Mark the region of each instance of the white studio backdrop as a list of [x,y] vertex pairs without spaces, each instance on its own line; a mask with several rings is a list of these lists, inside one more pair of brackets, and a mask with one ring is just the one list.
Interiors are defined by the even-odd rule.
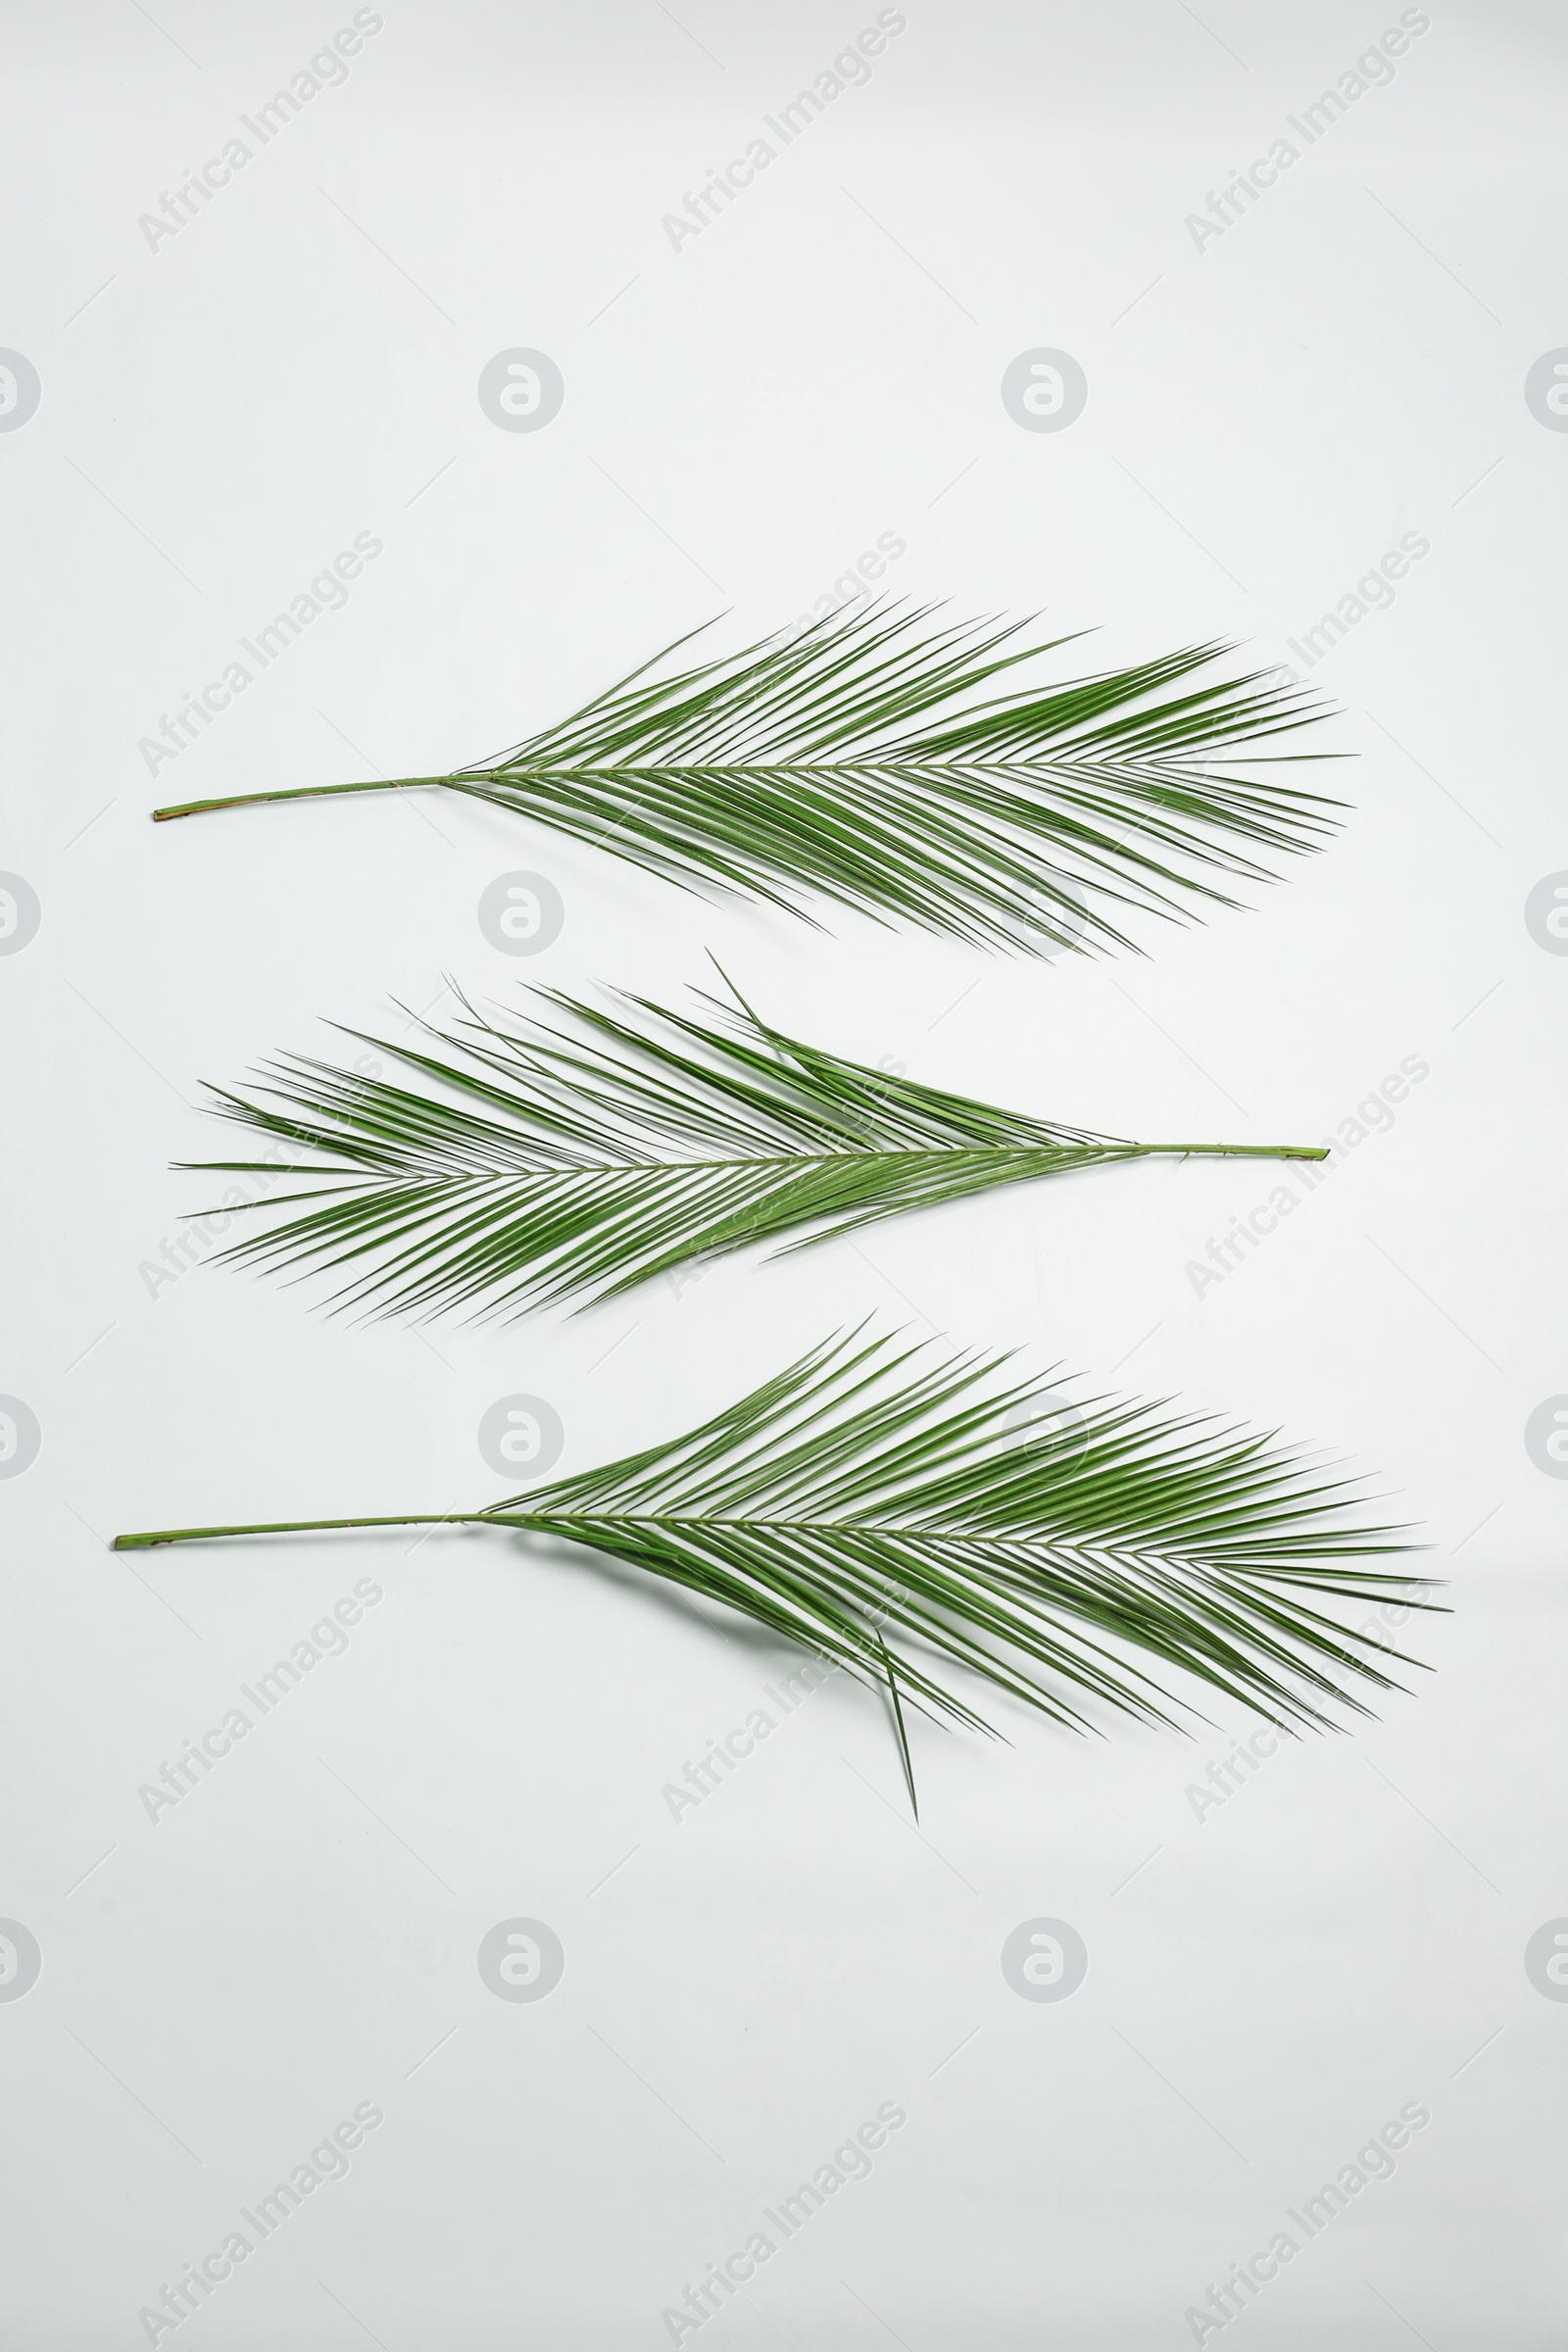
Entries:
[[[6,1070],[0,2054],[10,2340],[37,2347],[773,2346],[1318,2347],[1531,2352],[1561,2340],[1564,1862],[1561,1133],[1563,793],[1557,688],[1565,533],[1564,20],[1537,5],[901,6],[317,6],[107,1],[8,12],[1,453],[10,728],[0,804]],[[1377,1721],[1230,1764],[1256,1720],[1211,1703],[1190,1740],[1125,1729],[1083,1742],[1003,1706],[1009,1746],[916,1727],[917,1831],[882,1709],[835,1681],[784,1712],[785,1650],[601,1566],[482,1536],[359,1537],[112,1555],[118,1528],[484,1503],[506,1491],[476,1434],[498,1398],[536,1396],[560,1418],[564,1472],[666,1435],[862,1314],[1277,1427],[1362,1465],[1427,1532],[1456,1613],[1396,1632],[1423,1662]],[[1349,822],[1332,850],[1201,927],[1140,926],[1141,956],[1030,962],[836,914],[824,928],[682,895],[600,853],[445,795],[268,808],[153,828],[159,802],[449,766],[519,738],[704,620],[724,646],[872,592],[1097,630],[1086,664],[1230,638],[1330,697]],[[996,1194],[777,1263],[745,1253],[597,1309],[481,1330],[329,1321],[308,1296],[215,1264],[214,1180],[170,1172],[223,1140],[196,1111],[201,1082],[433,1005],[446,980],[507,1004],[522,983],[677,998],[713,953],[760,1008],[835,1051],[1053,1118],[1144,1136],[1338,1143],[1331,1176],[1271,1229],[1261,1163],[1158,1164]],[[317,1662],[177,1803],[142,1791],[320,1627]],[[1089,1962],[1069,1999],[1020,1999],[1002,1965],[1006,1938],[1036,1918],[1067,1922]],[[499,952],[478,903],[516,870],[547,877],[564,920],[532,957]],[[545,1998],[509,2000],[489,1936],[514,1919],[544,1923],[564,1967]],[[760,1706],[777,1730],[714,1793],[673,1812],[665,1788]],[[1082,412],[1037,431],[1019,387],[1043,351],[1083,371]],[[238,662],[210,724],[172,721]],[[762,2217],[827,2172],[789,2231]]]

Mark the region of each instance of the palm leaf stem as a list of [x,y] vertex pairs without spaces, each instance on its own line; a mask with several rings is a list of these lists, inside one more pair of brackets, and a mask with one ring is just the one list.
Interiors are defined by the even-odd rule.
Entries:
[[155,822],[259,804],[354,793],[406,790],[436,786],[461,788],[466,780],[460,773],[394,779],[376,779],[325,785],[279,788],[252,793],[200,800],[157,808],[152,813]]

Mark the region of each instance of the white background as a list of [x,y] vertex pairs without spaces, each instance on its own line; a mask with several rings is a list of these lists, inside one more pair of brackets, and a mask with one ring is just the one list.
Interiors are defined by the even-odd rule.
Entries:
[[[870,22],[829,5],[524,8],[390,0],[363,54],[195,220],[151,251],[137,220],[351,19],[326,7],[105,2],[11,13],[3,151],[10,267],[0,333],[42,376],[39,413],[0,443],[12,678],[0,856],[43,903],[38,937],[3,961],[8,1265],[0,1383],[38,1414],[42,1453],[1,1491],[6,1835],[0,1909],[38,1937],[44,1973],[0,2018],[10,2336],[38,2348],[145,2343],[144,2308],[363,2100],[385,2124],[178,2332],[209,2347],[667,2344],[662,2312],[885,2100],[909,2122],[701,2334],[705,2345],[1179,2347],[1200,2332],[1185,2315],[1408,2101],[1432,2123],[1223,2332],[1228,2345],[1452,2352],[1561,2341],[1562,2043],[1568,2015],[1526,1981],[1526,1937],[1568,1908],[1560,1787],[1563,1485],[1526,1456],[1525,1417],[1568,1383],[1560,1301],[1561,960],[1526,932],[1527,892],[1566,865],[1559,705],[1565,438],[1526,409],[1525,370],[1568,336],[1562,302],[1564,21],[1549,7],[1453,5],[1246,217],[1199,250],[1184,220],[1397,19],[1394,7],[1152,0],[1092,10],[908,0],[906,31],[717,222],[674,252],[660,220]],[[1457,1612],[1414,1632],[1423,1670],[1375,1725],[1288,1748],[1200,1822],[1186,1791],[1249,1721],[1080,1743],[1004,1709],[1010,1746],[917,1730],[918,1835],[880,1709],[830,1687],[678,1826],[660,1790],[776,1682],[785,1653],[600,1567],[474,1534],[110,1554],[117,1528],[492,1500],[474,1428],[497,1396],[542,1394],[565,1423],[564,1472],[669,1433],[864,1311],[1276,1425],[1363,1464],[1428,1531]],[[1332,852],[1205,928],[1141,927],[1147,959],[1032,964],[835,916],[828,930],[693,900],[572,843],[448,798],[306,805],[151,827],[158,801],[449,765],[516,739],[714,613],[729,644],[805,611],[884,532],[907,542],[889,589],[1099,631],[1094,663],[1229,636],[1272,662],[1406,530],[1432,552],[1318,667],[1354,813]],[[1251,1259],[1199,1297],[1186,1269],[1274,1180],[1248,1162],[1147,1166],[983,1199],[774,1266],[748,1255],[597,1311],[481,1332],[331,1323],[299,1294],[210,1264],[148,1285],[213,1183],[167,1167],[222,1147],[198,1086],[438,991],[700,983],[711,948],[761,1008],[832,1049],[1046,1115],[1136,1136],[1315,1142],[1410,1054],[1431,1076]],[[137,744],[362,531],[385,543],[352,592],[154,781]],[[385,1598],[208,1781],[152,1823],[137,1789],[365,1575]],[[559,943],[528,964],[495,954],[474,920],[483,886],[514,867],[548,872],[568,910]],[[555,1927],[567,1973],[537,2006],[495,2000],[474,1965],[484,1931],[517,1913]],[[1070,1920],[1092,1958],[1070,2001],[1019,2001],[998,1964],[1005,1934],[1039,1913]],[[1036,344],[1077,356],[1091,399],[1067,432],[1023,433],[998,397],[1005,364]],[[482,365],[514,344],[553,355],[567,397],[544,432],[499,432],[474,395]]]

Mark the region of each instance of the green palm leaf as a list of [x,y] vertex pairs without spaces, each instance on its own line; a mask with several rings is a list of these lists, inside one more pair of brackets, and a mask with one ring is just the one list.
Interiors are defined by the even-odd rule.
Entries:
[[1198,678],[1227,648],[1203,644],[1129,667],[997,695],[987,691],[1002,672],[1069,641],[1014,647],[1019,625],[935,624],[931,607],[832,615],[785,644],[769,639],[688,669],[669,662],[686,638],[572,714],[485,762],[443,774],[270,791],[158,809],[160,820],[258,802],[433,785],[477,798],[592,844],[688,888],[733,893],[801,911],[809,896],[986,944],[1101,948],[1130,945],[1119,924],[1132,912],[1174,917],[1232,901],[1222,885],[1270,879],[1278,857],[1322,848],[1341,804],[1240,770],[1314,755],[1257,751],[1322,714],[1301,695],[1246,677]]
[[585,1294],[606,1298],[688,1259],[794,1233],[794,1249],[912,1208],[1096,1163],[1187,1152],[1323,1158],[1321,1148],[1133,1143],[1034,1119],[838,1057],[772,1028],[741,1001],[697,1000],[721,1025],[681,1016],[637,997],[622,1000],[632,1017],[615,1017],[555,992],[538,994],[566,1023],[500,1026],[467,1006],[458,1029],[423,1028],[440,1054],[348,1031],[410,1073],[411,1084],[293,1055],[263,1066],[257,1098],[212,1088],[220,1114],[318,1156],[313,1160],[200,1162],[208,1170],[312,1176],[316,1189],[250,1205],[269,1221],[223,1254],[269,1266],[346,1274],[333,1304],[381,1313],[468,1309],[483,1320]]
[[1331,1725],[1330,1703],[1367,1713],[1361,1690],[1395,1689],[1383,1667],[1400,1654],[1339,1622],[1322,1603],[1378,1602],[1419,1581],[1383,1563],[1410,1549],[1399,1528],[1366,1523],[1359,1489],[1264,1437],[1155,1404],[1098,1397],[1072,1404],[1053,1380],[1002,1384],[1003,1358],[948,1357],[859,1332],[828,1342],[685,1436],[477,1511],[162,1531],[117,1537],[117,1549],[234,1536],[401,1525],[475,1524],[564,1539],[720,1603],[889,1694],[902,1740],[904,1704],[985,1731],[992,1728],[932,1667],[960,1668],[1073,1728],[1090,1729],[1098,1707],[1169,1724],[1164,1687],[1146,1667],[1179,1671],[1288,1727]]

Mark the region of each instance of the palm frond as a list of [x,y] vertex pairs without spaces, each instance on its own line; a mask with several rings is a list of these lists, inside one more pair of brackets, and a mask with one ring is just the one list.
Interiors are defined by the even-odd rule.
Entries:
[[1323,1158],[1322,1148],[1133,1143],[1025,1116],[830,1054],[764,1022],[745,1004],[699,996],[704,1021],[630,996],[618,1017],[550,990],[538,993],[562,1021],[502,1025],[466,1005],[457,1029],[420,1024],[434,1052],[350,1030],[347,1034],[402,1066],[409,1083],[294,1055],[262,1066],[255,1096],[211,1088],[220,1114],[316,1158],[185,1163],[206,1169],[313,1178],[312,1189],[247,1204],[268,1222],[222,1254],[268,1267],[345,1274],[332,1304],[379,1314],[468,1309],[481,1321],[578,1296],[609,1297],[689,1259],[794,1233],[796,1249],[903,1211],[1097,1163],[1190,1152]]
[[1410,1595],[1420,1581],[1387,1563],[1411,1549],[1403,1529],[1370,1522],[1359,1485],[1264,1437],[1155,1402],[1069,1397],[1055,1379],[1003,1381],[1005,1359],[941,1353],[861,1331],[832,1339],[686,1435],[474,1512],[164,1531],[117,1537],[116,1547],[344,1527],[471,1524],[565,1539],[725,1606],[888,1694],[932,1716],[990,1731],[969,1700],[932,1671],[940,1663],[1007,1692],[1063,1725],[1088,1730],[1101,1707],[1169,1725],[1174,1699],[1156,1674],[1177,1671],[1290,1729],[1332,1726],[1331,1706],[1367,1714],[1363,1691],[1396,1689],[1384,1668],[1402,1657],[1370,1633],[1346,1627],[1333,1607]]
[[433,785],[474,797],[608,851],[688,889],[737,894],[806,914],[811,897],[986,945],[1102,950],[1132,945],[1120,925],[1133,914],[1177,918],[1234,903],[1225,885],[1271,880],[1279,858],[1322,848],[1342,804],[1247,771],[1315,755],[1270,747],[1323,715],[1314,701],[1254,674],[1206,675],[1227,647],[1202,643],[1133,666],[995,694],[1001,674],[1070,640],[1015,646],[1021,624],[936,622],[933,608],[875,608],[833,615],[784,643],[772,638],[691,667],[674,663],[685,638],[576,711],[487,761],[443,774],[265,792],[160,808],[159,819],[265,801]]

